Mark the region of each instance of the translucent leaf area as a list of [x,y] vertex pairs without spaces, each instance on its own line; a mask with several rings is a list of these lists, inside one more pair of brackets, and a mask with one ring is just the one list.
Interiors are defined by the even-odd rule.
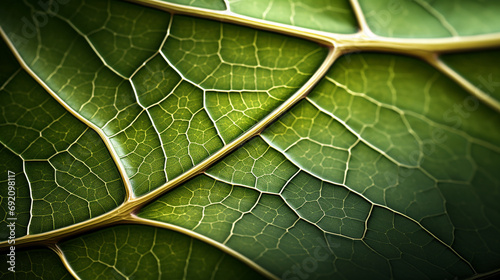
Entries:
[[[500,273],[500,26],[500,1],[365,0],[300,1],[200,0],[78,0],[30,1],[5,0],[0,5],[0,185],[0,250],[2,254],[1,279],[454,279],[498,277]],[[15,250],[15,273],[8,271],[11,251]]]
[[[179,175],[212,154],[251,126],[285,100],[310,77],[325,55],[325,49],[313,43],[238,26],[182,16],[173,17],[168,13],[142,8],[140,13],[135,12],[136,6],[120,2],[89,1],[73,7],[65,6],[29,42],[18,41],[19,53],[30,67],[56,95],[79,115],[100,128],[109,139],[124,165],[136,195],[147,193]],[[30,16],[30,5],[19,1],[12,2],[2,21],[8,34],[23,34],[22,19]],[[99,11],[90,23],[86,19],[91,11]],[[130,16],[119,16],[128,9]],[[87,60],[81,64],[82,56]]]
[[[61,262],[59,258],[55,253],[48,249],[35,249],[27,251],[20,251],[16,252],[16,258],[15,279],[54,279],[69,280],[74,278],[68,271]],[[5,266],[1,266],[4,268],[0,273],[0,277],[3,279],[13,279],[11,272],[7,270]],[[9,258],[4,255],[2,255],[3,264],[7,262]]]
[[[309,96],[257,137],[207,171],[206,176],[196,178],[142,210],[141,216],[178,225],[208,236],[237,250],[245,252],[263,266],[279,275],[289,268],[303,266],[302,262],[325,245],[333,254],[315,265],[323,276],[353,278],[371,277],[376,270],[382,278],[404,278],[409,270],[419,279],[464,277],[471,274],[471,267],[486,271],[494,269],[498,265],[490,259],[500,259],[500,246],[496,240],[500,233],[500,213],[492,194],[499,194],[500,181],[495,174],[500,160],[498,114],[470,97],[450,80],[420,61],[404,57],[378,54],[358,54],[339,60]],[[467,111],[467,119],[446,110],[455,104]],[[471,248],[471,244],[487,244],[484,251]]]
[[[29,225],[29,233],[38,233],[64,227],[102,214],[114,208],[124,201],[124,188],[117,169],[104,144],[97,133],[75,118],[56,101],[13,61],[11,65],[11,75],[4,84],[0,97],[1,106],[0,111],[0,137],[3,147],[0,151],[2,157],[4,169],[17,173],[15,182],[17,186],[16,211],[19,219],[16,228],[18,236],[26,234],[26,229]],[[3,196],[2,217],[7,217],[8,209],[7,197]],[[5,229],[8,222],[5,218],[2,223]],[[5,46],[2,42],[2,50],[8,54]],[[2,231],[3,238],[7,237],[8,232]],[[3,183],[7,186],[7,179]]]
[[296,26],[337,33],[355,33],[357,30],[357,23],[353,12],[347,0],[314,0],[307,0],[303,1],[297,0],[276,0],[272,1],[260,0],[228,0],[230,11],[240,14],[252,17]]
[[500,101],[500,80],[496,77],[500,77],[500,68],[496,66],[500,63],[500,50],[484,50],[480,52],[474,52],[459,54],[447,54],[442,57],[443,61],[459,73],[470,81],[477,87],[481,89],[492,97],[498,101]]
[[454,37],[500,32],[500,20],[496,14],[500,9],[500,2],[496,1],[480,0],[471,1],[465,0],[438,1],[428,0],[398,1],[396,0],[359,0],[368,24],[374,33],[384,36],[425,38],[434,37]]

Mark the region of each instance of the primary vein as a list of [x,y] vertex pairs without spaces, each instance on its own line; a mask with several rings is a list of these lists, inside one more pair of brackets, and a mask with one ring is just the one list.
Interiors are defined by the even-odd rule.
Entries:
[[[193,177],[203,172],[215,162],[221,159],[230,153],[242,144],[261,132],[265,128],[299,101],[305,97],[308,93],[326,73],[333,63],[341,54],[336,48],[329,48],[329,51],[324,61],[311,78],[296,92],[292,96],[259,122],[247,131],[212,155],[190,169],[181,175],[150,192],[140,197],[135,198],[132,194],[132,189],[124,168],[119,158],[109,140],[99,128],[81,116],[68,105],[40,79],[29,66],[24,61],[4,32],[0,26],[0,33],[12,50],[16,58],[24,69],[47,91],[62,105],[76,117],[96,131],[105,143],[113,158],[118,168],[126,187],[127,195],[126,201],[116,208],[104,214],[76,224],[42,233],[27,235],[16,239],[16,245],[21,247],[26,246],[55,244],[62,239],[82,232],[117,224],[126,223],[128,218],[144,206],[153,201],[168,191],[178,186]],[[0,247],[3,248],[7,246],[7,242],[5,241],[0,243]]]

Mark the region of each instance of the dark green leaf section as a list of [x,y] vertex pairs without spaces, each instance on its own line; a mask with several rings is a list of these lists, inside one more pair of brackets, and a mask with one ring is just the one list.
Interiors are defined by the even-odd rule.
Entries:
[[259,193],[252,189],[229,185],[223,182],[217,181],[205,176],[198,176],[187,184],[179,187],[167,195],[150,205],[145,207],[138,215],[143,217],[167,222],[200,232],[219,242],[223,242],[230,236],[232,229],[232,224],[240,219],[243,214],[251,210],[256,203],[259,197]]
[[30,68],[57,94],[80,115],[101,128],[110,139],[130,179],[135,196],[145,194],[186,171],[247,130],[284,101],[311,76],[326,56],[326,49],[310,42],[237,26],[181,16],[172,19],[170,14],[124,2],[108,1],[73,1],[63,5],[54,2],[47,12],[39,2],[28,3],[14,1],[5,3],[0,21],[6,33]]
[[226,8],[225,2],[222,0],[159,0],[162,1],[167,2],[184,5],[187,5],[195,7],[206,8],[216,10],[225,10]]
[[55,155],[47,161],[30,161],[26,163],[26,170],[31,183],[33,203],[33,209],[30,233],[37,233],[74,224],[105,213],[121,204],[124,200],[124,186],[114,163],[110,156],[108,151],[96,133],[87,129],[66,151]]
[[461,75],[467,79],[477,87],[488,94],[495,99],[500,102],[500,66],[500,51],[498,48],[493,50],[485,50],[478,52],[474,52],[455,54],[445,54],[440,56],[440,59]]
[[[103,142],[97,134],[71,115],[60,105],[24,71],[19,69],[3,84],[0,93],[0,141],[3,145],[1,150],[5,173],[9,169],[16,173],[16,210],[18,237],[25,234],[28,223],[30,207],[32,208],[29,233],[38,233],[70,225],[102,214],[121,204],[124,199],[124,187],[117,169]],[[2,197],[2,208],[5,212],[7,205],[7,192]],[[30,183],[25,180],[28,176]],[[6,213],[1,214],[5,217]]]
[[469,1],[465,0],[442,1],[422,0],[407,1],[389,0],[359,0],[360,4],[367,22],[371,30],[376,34],[389,37],[421,38],[438,37],[465,36],[500,32],[500,21],[497,15],[500,11],[500,2],[496,1],[480,0]]
[[130,278],[145,279],[259,279],[263,277],[233,257],[222,252],[217,249],[191,237],[168,230],[144,226],[118,226],[85,235],[61,244],[61,248],[66,256],[69,263],[80,278],[85,279],[126,279]]
[[379,253],[381,257],[387,259],[392,269],[394,279],[440,279],[463,278],[471,275],[472,271],[463,261],[459,260],[453,252],[441,244],[433,237],[426,232],[419,226],[400,215],[394,213],[393,211],[378,207],[374,207],[368,226],[368,230],[364,239],[367,246]]
[[140,216],[181,226],[195,231],[223,243],[248,257],[275,274],[286,279],[299,279],[309,277],[324,279],[340,278],[357,279],[365,278],[382,279],[407,277],[411,272],[415,279],[430,278],[442,279],[472,275],[471,269],[450,250],[415,223],[403,216],[377,206],[372,206],[365,200],[345,187],[324,182],[304,172],[300,172],[284,186],[282,195],[265,193],[246,187],[227,184],[205,176],[197,177],[142,210]]
[[285,89],[289,93],[303,84],[314,72],[326,56],[327,50],[314,43],[273,33],[265,32],[245,27],[182,16],[176,16],[170,31],[170,36],[162,50],[171,63],[188,79],[207,90],[238,91],[252,90],[267,91],[274,89]]
[[371,204],[356,194],[348,190],[348,189],[333,185],[312,177],[303,172],[301,172],[289,182],[281,195],[293,210],[294,208],[299,216],[313,223],[326,232],[339,234],[353,238],[363,238],[365,227],[365,223],[371,210]]
[[2,264],[0,272],[0,278],[3,279],[30,280],[35,279],[44,280],[48,279],[70,280],[74,279],[65,267],[56,253],[48,249],[39,249],[23,250],[15,249],[15,273],[7,270],[11,265],[7,262],[11,259],[7,255],[11,253],[9,250],[6,254],[2,253],[1,262]]
[[304,1],[290,0],[277,0],[273,1],[259,0],[229,0],[230,10],[235,13],[252,17],[291,25],[301,27],[336,33],[353,33],[357,32],[357,23],[350,5],[348,1],[344,0],[308,0]]
[[[325,114],[359,140],[349,147],[345,177],[328,176],[302,163],[303,153],[292,153],[290,147],[281,147],[283,139],[294,136],[297,129],[283,130],[283,126],[290,127],[286,121],[289,116],[285,116],[262,135],[273,144],[283,149],[287,157],[309,171],[333,182],[342,182],[349,188],[363,195],[371,201],[413,218],[471,262],[476,269],[483,272],[494,269],[500,258],[500,247],[494,236],[500,235],[500,207],[496,202],[500,197],[500,182],[496,173],[500,166],[500,132],[496,128],[500,122],[498,114],[462,90],[450,80],[420,61],[403,57],[377,54],[350,55],[338,61],[325,78],[310,95],[308,100],[296,106],[289,114],[293,116],[295,111],[306,112],[310,115]],[[482,250],[472,250],[466,243],[485,244]],[[318,165],[326,170],[333,165]],[[322,153],[324,159],[328,154]]]
[[4,41],[5,40],[0,40],[0,50],[3,54],[0,58],[0,62],[2,66],[1,68],[0,66],[0,87],[3,89],[10,79],[11,79],[15,72],[20,70],[19,64],[17,62],[14,56],[9,53],[11,53],[8,47]]

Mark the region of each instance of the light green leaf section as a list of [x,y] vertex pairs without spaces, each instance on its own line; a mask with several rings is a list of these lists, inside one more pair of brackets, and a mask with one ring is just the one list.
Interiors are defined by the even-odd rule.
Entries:
[[171,95],[156,106],[150,109],[150,113],[154,120],[154,126],[160,135],[163,147],[167,157],[165,168],[168,178],[172,179],[186,171],[195,164],[199,162],[223,146],[215,128],[203,106],[203,91],[189,83],[184,81],[177,87]]
[[139,214],[139,216],[172,223],[198,232],[202,232],[208,236],[220,242],[224,242],[229,236],[232,230],[232,224],[241,218],[243,213],[250,211],[255,205],[259,197],[259,193],[252,189],[229,185],[223,182],[217,181],[205,176],[198,176],[187,184],[176,188],[175,191],[143,209]]
[[164,167],[165,158],[161,143],[157,133],[149,116],[146,112],[141,112],[131,125],[111,139],[111,142],[116,149],[117,153],[125,164],[125,168],[136,195],[141,195],[148,192],[161,184],[166,183],[166,175]]
[[132,81],[137,93],[138,102],[144,107],[151,107],[163,101],[177,88],[178,88],[182,80],[181,76],[159,55],[155,56],[133,76]]
[[497,15],[500,11],[500,2],[496,1],[480,0],[456,0],[444,1],[422,0],[403,1],[395,0],[359,0],[360,4],[367,22],[371,30],[376,34],[389,37],[420,38],[438,37],[465,36],[500,32],[500,21]]
[[216,10],[226,10],[226,5],[224,0],[160,0],[160,1],[173,3],[178,4],[191,6]]
[[[133,214],[191,230],[222,244],[282,279],[426,279],[464,278],[497,270],[500,262],[500,178],[500,116],[429,65],[414,58],[378,53],[366,53],[341,56],[310,94],[253,139],[194,177]],[[168,13],[122,1],[52,1],[49,11],[42,1],[7,1],[0,8],[0,26],[28,67],[50,89],[50,93],[20,67],[11,54],[0,56],[0,168],[16,172],[16,237],[66,227],[108,212],[124,202],[124,188],[118,169],[101,137],[84,122],[90,122],[102,131],[121,161],[135,196],[146,194],[189,170],[244,133],[292,96],[313,74],[326,57],[327,49],[311,42],[236,25]],[[175,279],[255,279],[262,276],[229,254],[186,235],[152,226],[122,225],[71,237],[60,244],[73,270],[84,279],[170,278]],[[499,32],[499,2],[491,1],[362,0],[360,4],[371,30],[381,36],[419,38],[461,36]],[[180,0],[170,2],[205,8],[228,12],[314,30],[338,33],[354,33],[358,29],[349,1],[230,1]],[[440,55],[442,61],[495,99],[500,100],[499,50],[490,51]],[[56,255],[46,250],[18,251],[19,279],[63,279],[70,276]],[[0,239],[6,240],[7,196],[1,193]],[[50,94],[55,94],[79,116],[75,117]],[[11,53],[2,41],[0,53]],[[3,268],[0,277],[10,277]]]
[[[415,220],[464,257],[479,271],[492,270],[500,256],[500,248],[492,236],[500,234],[500,207],[490,199],[500,194],[500,182],[494,170],[498,170],[500,161],[500,134],[497,129],[500,119],[497,113],[460,89],[453,82],[418,60],[402,57],[378,54],[351,55],[339,60],[305,102],[297,106],[295,110],[305,107],[326,114],[360,140],[349,148],[349,159],[346,163],[345,185],[375,203],[386,206]],[[280,145],[274,142],[281,129],[280,121],[263,134],[275,145]],[[462,240],[487,244],[489,249],[472,253]],[[299,163],[303,155],[284,151],[291,160]],[[473,220],[466,228],[458,221]],[[321,173],[302,164],[306,170],[317,174]],[[466,206],[472,211],[462,211]]]
[[43,280],[47,279],[70,280],[74,279],[63,264],[57,254],[48,249],[32,249],[28,250],[16,250],[15,255],[15,273],[6,269],[11,266],[6,262],[10,260],[7,254],[2,254],[2,265],[0,273],[0,278],[3,279],[30,280]]
[[439,57],[441,60],[480,89],[485,92],[498,101],[500,101],[500,67],[497,66],[500,64],[500,49],[494,49],[492,50],[485,50],[478,52],[473,52],[457,54],[445,54]]
[[229,0],[229,7],[231,11],[239,14],[261,19],[312,29],[336,33],[356,33],[358,28],[355,17],[348,0],[308,0],[304,1],[292,0],[274,0],[270,1],[262,0]]
[[314,72],[326,55],[326,50],[313,43],[272,33],[259,31],[254,29],[211,21],[181,16],[176,16],[170,31],[170,37],[161,50],[169,60],[186,78],[207,90],[236,91],[269,91],[275,89],[284,89],[289,93],[301,86]]
[[330,233],[334,233],[353,238],[363,238],[365,227],[365,223],[371,210],[370,204],[358,195],[351,192],[344,188],[330,184],[312,177],[304,173],[300,173],[287,184],[282,194],[285,200],[291,208],[296,210],[297,214],[307,220],[313,223],[326,232]]
[[[26,234],[26,227],[30,224],[29,233],[39,233],[66,226],[100,215],[118,206],[124,199],[124,187],[117,169],[107,149],[98,135],[72,116],[30,77],[19,68],[3,84],[0,93],[0,134],[1,152],[5,171],[10,170],[16,172],[16,206],[15,215],[18,219],[17,238]],[[3,207],[7,207],[7,191],[2,195]],[[7,215],[2,207],[3,216]],[[7,179],[7,173],[3,179]],[[26,182],[26,176],[30,182]]]
[[[186,171],[243,133],[278,106],[307,81],[326,56],[326,49],[310,42],[233,25],[181,16],[172,19],[170,14],[127,3],[111,1],[88,1],[84,3],[73,2],[60,6],[60,14],[42,13],[50,20],[38,26],[23,25],[22,19],[42,12],[39,4],[15,1],[3,12],[2,23],[7,34],[31,69],[59,96],[81,116],[98,126],[109,138],[127,172],[135,195],[140,196],[156,188]],[[28,32],[31,27],[37,36],[30,37]],[[86,23],[91,14],[92,21]]]
[[231,256],[224,253],[196,239],[169,230],[143,226],[118,226],[102,230],[79,237],[61,244],[61,248],[71,266],[78,276],[84,279],[184,279],[261,279],[262,276]]
[[[145,60],[158,51],[157,47],[162,41],[169,24],[170,14],[150,9],[122,1],[111,1],[87,0],[85,1],[70,1],[66,4],[61,4],[57,15],[48,13],[49,17],[59,18],[80,36],[73,35],[73,40],[85,39],[93,48],[95,55],[87,54],[83,57],[92,58],[97,54],[112,69],[124,76],[129,77],[136,71]],[[76,43],[74,40],[75,48],[89,49],[89,44]],[[33,1],[32,6],[39,11],[41,6]],[[67,52],[60,45],[57,49],[62,53]],[[41,30],[49,29],[45,32],[50,32],[51,27],[41,27]],[[52,4],[53,10],[60,5]],[[62,38],[58,41],[68,40],[68,38]],[[45,44],[50,43],[44,40]],[[72,56],[71,51],[68,56]]]
[[[269,109],[276,107],[283,101],[282,91],[276,89],[273,93],[269,94],[265,92],[229,92],[225,93],[217,92],[207,92],[205,105],[207,109],[210,113],[225,142],[229,142],[252,126],[269,113]],[[271,94],[278,94],[276,97]]]
[[141,211],[140,216],[181,226],[195,231],[235,249],[276,275],[285,279],[296,279],[290,277],[337,278],[359,279],[365,277],[376,279],[401,278],[412,272],[416,279],[429,278],[450,278],[471,275],[468,265],[416,224],[403,216],[377,206],[372,208],[369,202],[342,186],[326,183],[302,171],[286,185],[282,194],[264,193],[245,186],[230,185],[204,176],[195,178]]

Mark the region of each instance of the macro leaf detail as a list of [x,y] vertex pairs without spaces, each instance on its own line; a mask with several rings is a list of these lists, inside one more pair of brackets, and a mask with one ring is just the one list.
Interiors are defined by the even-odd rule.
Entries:
[[0,181],[7,191],[1,194],[1,248],[7,267],[0,272],[1,278],[92,279],[164,278],[207,279],[262,278],[277,279],[440,279],[496,277],[500,272],[500,206],[500,129],[500,71],[500,31],[496,23],[500,5],[490,1],[348,1],[221,1],[91,0],[9,1],[0,4],[0,152],[4,174]]

